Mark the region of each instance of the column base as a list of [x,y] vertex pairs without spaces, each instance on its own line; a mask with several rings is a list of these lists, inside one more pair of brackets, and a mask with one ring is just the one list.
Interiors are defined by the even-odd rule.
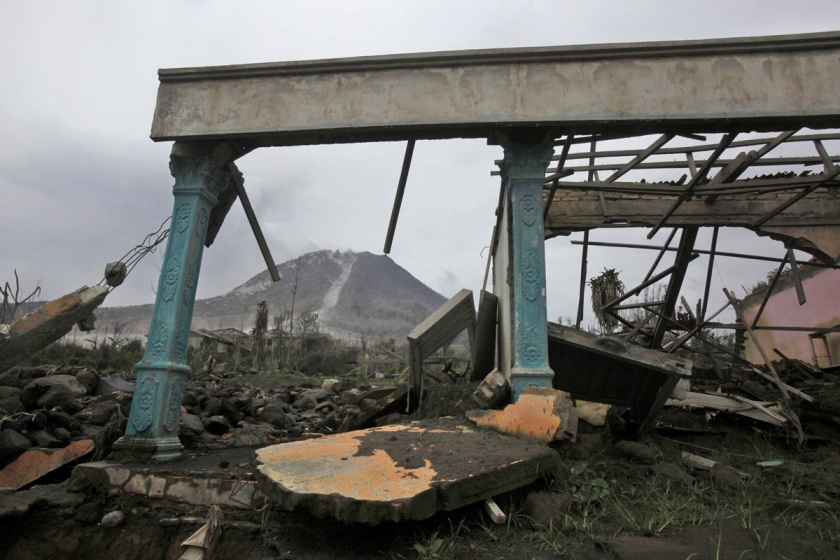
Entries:
[[115,442],[112,447],[114,451],[109,455],[108,459],[119,462],[144,462],[161,463],[175,461],[181,458],[183,446],[177,437],[161,438],[148,438],[125,435]]
[[511,371],[510,383],[511,387],[511,400],[515,403],[527,387],[552,388],[554,373],[551,369],[535,369],[513,368]]

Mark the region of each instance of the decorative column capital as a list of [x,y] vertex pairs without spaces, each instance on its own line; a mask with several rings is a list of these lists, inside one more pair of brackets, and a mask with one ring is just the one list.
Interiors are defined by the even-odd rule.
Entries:
[[169,166],[171,175],[175,178],[175,184],[173,190],[176,194],[181,191],[199,188],[212,198],[215,203],[231,179],[231,174],[218,168],[211,154],[194,157],[187,157],[171,154]]
[[549,164],[554,153],[554,146],[552,142],[536,144],[507,143],[502,145],[504,152],[504,159],[500,165],[501,175],[505,182],[509,182],[511,178],[536,179],[544,179],[545,171]]

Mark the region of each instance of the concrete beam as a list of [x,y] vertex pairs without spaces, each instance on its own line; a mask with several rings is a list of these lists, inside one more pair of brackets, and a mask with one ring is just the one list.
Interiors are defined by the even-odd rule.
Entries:
[[837,92],[840,85],[840,32],[812,34],[670,42],[462,51],[198,68],[159,70],[160,85],[151,136],[156,141],[246,138],[256,145],[289,145],[457,137],[489,137],[507,127],[554,127],[581,132],[724,131],[740,126],[756,130],[785,130],[791,125],[819,128],[838,127]]

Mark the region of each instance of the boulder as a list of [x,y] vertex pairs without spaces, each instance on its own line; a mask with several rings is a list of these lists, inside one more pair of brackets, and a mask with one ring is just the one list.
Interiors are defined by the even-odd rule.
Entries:
[[90,394],[93,393],[97,386],[99,377],[96,373],[91,371],[86,370],[80,372],[75,375],[76,380],[84,387],[86,394]]
[[310,389],[299,394],[294,401],[295,408],[306,410],[312,409],[330,396],[329,392],[323,389]]
[[231,422],[225,416],[219,415],[215,415],[201,420],[207,432],[216,435],[221,435],[227,433],[232,427]]
[[182,413],[179,418],[178,431],[179,439],[186,445],[190,446],[194,442],[196,438],[204,432],[204,425],[199,417],[195,415],[187,413]]
[[120,404],[115,401],[106,401],[98,404],[87,409],[80,415],[80,419],[87,423],[99,426],[103,426],[109,422],[113,415],[117,413],[120,409]]
[[208,417],[223,415],[229,422],[232,427],[236,425],[242,420],[243,416],[232,402],[226,399],[220,398],[213,398],[208,401],[204,409],[204,415]]
[[31,447],[30,440],[15,430],[5,429],[0,432],[0,465],[4,464],[13,459]]
[[322,389],[326,391],[334,391],[335,387],[342,383],[337,379],[325,379],[322,384]]
[[97,386],[93,394],[97,396],[107,395],[118,391],[133,393],[136,387],[136,383],[128,381],[117,377],[103,376],[98,379]]
[[47,448],[61,448],[65,445],[62,441],[55,437],[45,430],[39,430],[30,434],[30,439],[34,447]]
[[0,400],[10,398],[14,398],[19,399],[22,394],[22,389],[16,387],[4,386],[0,386]]
[[295,425],[295,421],[293,417],[285,411],[284,407],[289,405],[275,404],[270,404],[265,406],[259,416],[259,419],[272,425],[279,429],[287,429]]
[[25,411],[23,404],[19,398],[13,397],[7,397],[5,398],[0,398],[0,408],[10,414],[12,414]]
[[68,375],[56,375],[32,380],[24,388],[21,396],[21,400],[28,411],[43,405],[38,404],[39,399],[52,388],[58,387],[64,389],[69,393],[71,398],[79,398],[85,396],[86,392],[83,386],[77,381],[75,377]]
[[42,368],[14,366],[3,373],[0,377],[0,386],[15,387],[22,390],[28,383],[35,379],[45,377],[46,373]]
[[71,392],[64,385],[54,385],[47,390],[37,401],[37,408],[42,408],[47,410],[59,407],[64,411],[70,414],[75,414],[84,408],[83,405],[76,400]]

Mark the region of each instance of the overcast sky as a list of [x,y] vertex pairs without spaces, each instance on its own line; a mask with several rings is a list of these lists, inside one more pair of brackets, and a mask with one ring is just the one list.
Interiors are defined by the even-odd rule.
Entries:
[[[45,2],[0,0],[0,280],[9,279],[17,268],[26,287],[39,281],[50,299],[101,279],[105,262],[117,260],[171,213],[170,143],[153,143],[149,137],[158,84],[156,69],[448,50],[714,38],[840,30],[840,1],[567,1],[361,1],[253,2],[239,1]],[[238,162],[251,198],[277,263],[311,250],[330,249],[381,252],[404,151],[404,143],[259,149]],[[449,297],[462,287],[480,290],[485,265],[482,250],[490,238],[499,183],[489,175],[502,150],[478,140],[418,141],[391,258],[432,288]],[[263,269],[262,258],[238,203],[204,259],[197,297],[223,294]],[[547,242],[549,318],[576,313],[580,248],[562,237]],[[159,257],[149,257],[106,302],[106,306],[154,302],[150,285],[157,283]],[[620,270],[627,285],[642,279],[654,254],[592,249],[589,268],[593,275],[606,266]],[[751,285],[773,266],[720,261],[714,291]],[[745,232],[722,232],[721,249],[781,256],[782,246]],[[705,259],[696,260],[685,293],[696,298],[702,289]],[[644,241],[644,231],[613,233],[594,231],[593,240],[619,239]]]

